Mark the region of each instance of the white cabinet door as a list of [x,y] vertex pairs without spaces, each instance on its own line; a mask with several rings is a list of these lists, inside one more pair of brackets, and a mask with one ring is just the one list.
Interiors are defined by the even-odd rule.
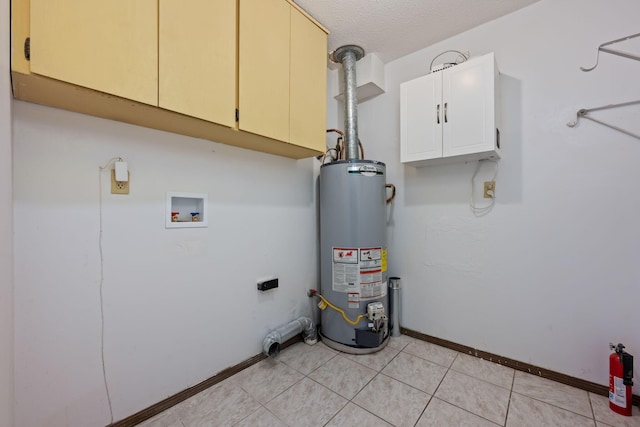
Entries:
[[401,84],[401,162],[411,162],[442,157],[442,134],[443,106],[441,101],[442,93],[442,82],[440,74],[431,74]]
[[442,72],[443,86],[444,117],[443,130],[443,157],[464,155],[489,151],[494,148],[495,132],[494,125],[495,121],[494,96],[494,62],[493,53],[458,65]]

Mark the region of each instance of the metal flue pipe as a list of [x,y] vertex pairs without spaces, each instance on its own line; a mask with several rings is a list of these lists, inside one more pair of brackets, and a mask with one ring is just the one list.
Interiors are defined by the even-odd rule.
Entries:
[[345,102],[344,112],[345,148],[347,160],[356,160],[360,159],[359,143],[357,127],[357,104],[356,91],[357,87],[356,76],[356,62],[364,56],[364,49],[355,45],[345,45],[332,52],[330,59],[334,62],[342,64],[343,71]]

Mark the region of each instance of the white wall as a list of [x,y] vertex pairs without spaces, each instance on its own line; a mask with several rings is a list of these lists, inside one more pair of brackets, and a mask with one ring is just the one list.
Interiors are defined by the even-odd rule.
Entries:
[[[586,74],[578,69],[593,65],[597,45],[636,32],[640,6],[636,0],[600,1],[546,0],[385,65],[387,93],[359,105],[359,133],[369,157],[388,164],[388,180],[399,188],[389,228],[390,274],[402,277],[403,327],[606,385],[608,381],[608,342],[623,342],[631,353],[640,354],[640,337],[636,331],[640,321],[640,227],[637,216],[640,209],[640,141],[585,120],[575,130],[566,126],[578,109],[640,99],[640,63],[603,53],[598,69]],[[470,181],[478,162],[417,169],[399,164],[399,83],[425,74],[433,57],[449,48],[471,52],[472,56],[494,51],[502,74],[502,141],[504,149],[497,180],[497,203],[491,214],[477,218],[469,211]],[[637,108],[599,113],[599,117],[640,133]],[[483,165],[482,176],[491,175],[490,165]]]
[[[131,195],[110,195],[108,173],[102,175],[103,218],[105,363],[115,420],[121,419],[201,381],[260,352],[263,338],[270,330],[301,315],[311,315],[311,301],[306,296],[306,289],[317,286],[315,179],[319,163],[315,159],[293,160],[17,101],[14,105],[15,232],[16,426],[80,426],[109,424],[110,418],[102,375],[100,341],[99,167],[117,155],[127,160],[131,173]],[[165,197],[167,190],[209,194],[209,228],[200,229],[164,229]],[[279,289],[264,293],[256,291],[257,279],[279,277]]]
[[[605,54],[595,72],[581,73],[578,66],[591,66],[597,44],[633,33],[640,6],[635,1],[595,2],[543,0],[533,6],[386,65],[387,93],[359,105],[360,135],[369,158],[387,162],[388,180],[399,187],[389,226],[390,274],[403,277],[403,325],[415,330],[603,384],[607,384],[607,343],[622,341],[637,355],[640,343],[633,327],[638,324],[640,230],[634,217],[640,205],[639,141],[586,121],[575,130],[565,126],[578,109],[639,98],[638,63]],[[118,155],[129,161],[132,179],[130,196],[110,196],[106,173],[103,182],[105,357],[115,419],[121,419],[259,352],[266,332],[298,315],[309,315],[311,304],[304,291],[317,285],[315,181],[318,169],[315,159],[296,161],[16,101],[13,105],[14,143],[16,426],[67,426],[104,425],[110,421],[100,362],[100,272],[98,244],[99,212],[98,166]],[[470,180],[475,163],[416,169],[399,164],[399,83],[424,74],[432,57],[449,48],[468,50],[476,56],[494,50],[503,75],[503,156],[497,181],[497,205],[489,215],[478,219],[469,212]],[[208,192],[213,221],[207,229],[165,230],[163,220],[166,191]],[[9,104],[0,102],[0,149],[8,154]],[[280,289],[266,294],[255,291],[255,280],[273,275],[280,277]],[[11,201],[10,166],[3,163],[0,200]],[[2,214],[0,250],[7,251],[11,234]],[[1,322],[0,337],[3,350],[12,346],[9,325]],[[11,361],[0,355],[0,381],[11,378]],[[330,99],[329,126],[335,126],[338,107]],[[1,258],[3,279],[11,267],[11,253]],[[615,118],[624,126],[633,127],[629,115],[620,111]],[[1,411],[11,399],[11,390],[0,392]],[[11,311],[10,298],[0,300],[2,315]],[[0,289],[11,297],[11,277]]]
[[[9,31],[0,31],[0,97],[0,426],[13,426],[13,408],[14,404],[13,379],[14,375],[13,368],[14,351],[13,332],[13,219],[12,196],[12,141],[11,100],[9,48],[10,42]],[[10,0],[0,0],[0,21],[4,29],[9,28],[10,16]]]

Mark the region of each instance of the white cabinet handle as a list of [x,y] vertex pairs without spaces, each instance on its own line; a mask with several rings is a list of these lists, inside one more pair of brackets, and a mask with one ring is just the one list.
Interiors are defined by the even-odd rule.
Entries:
[[445,103],[444,106],[444,120],[446,124],[448,121],[447,113],[447,109],[448,103]]
[[440,104],[437,104],[437,108],[436,121],[437,124],[440,124]]

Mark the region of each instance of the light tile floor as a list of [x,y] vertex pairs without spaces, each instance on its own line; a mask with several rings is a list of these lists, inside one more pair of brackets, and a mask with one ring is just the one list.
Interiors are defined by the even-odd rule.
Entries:
[[145,427],[202,427],[235,426],[257,427],[314,426],[343,427],[409,426],[424,427],[447,426],[496,427],[543,426],[640,427],[640,410],[634,406],[632,418],[620,416],[609,409],[607,398],[447,349],[403,335],[392,339],[386,348],[375,354],[358,356],[337,352],[320,342],[314,346],[298,343],[284,350],[277,357],[264,360],[141,424]]

